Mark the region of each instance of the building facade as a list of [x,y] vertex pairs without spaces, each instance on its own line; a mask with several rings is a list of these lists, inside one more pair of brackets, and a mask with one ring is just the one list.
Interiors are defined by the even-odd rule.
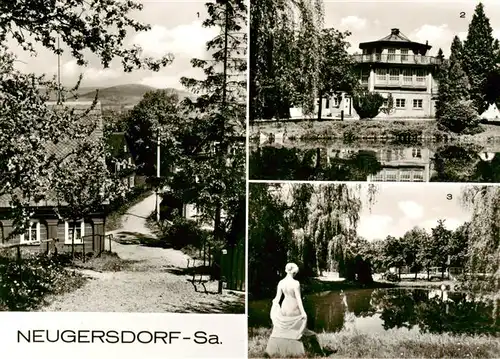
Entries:
[[[12,208],[10,204],[10,195],[0,196],[0,244],[23,244],[35,251],[39,250],[44,251],[49,248],[66,251],[71,249],[73,241],[76,246],[85,246],[86,252],[100,250],[105,232],[105,203],[102,208],[75,222],[62,220],[55,209],[65,206],[52,199],[32,203],[30,210],[32,215],[27,226],[22,233],[17,233],[12,217]],[[84,102],[63,103],[65,107],[74,109],[75,113],[87,113],[82,121],[89,120],[97,124],[91,136],[99,138],[103,137],[101,104],[97,103],[94,108],[88,111],[92,104]],[[55,154],[55,159],[64,158],[76,144],[72,141],[49,145],[46,152]],[[50,243],[50,247],[41,244],[44,240],[57,239]],[[56,110],[59,104],[53,103],[47,103],[49,108]],[[53,198],[49,194],[48,198]]]
[[[382,112],[376,118],[434,118],[435,112],[435,98],[439,89],[434,75],[440,62],[439,58],[426,55],[432,47],[427,43],[420,43],[412,41],[402,34],[399,29],[393,28],[388,36],[378,40],[358,44],[363,53],[354,55],[357,66],[361,84],[370,92],[377,92],[386,98],[391,94],[393,98],[393,106],[388,113]],[[345,95],[328,99],[322,101],[322,110],[326,117],[338,117],[342,110],[345,117],[356,116],[349,97]]]

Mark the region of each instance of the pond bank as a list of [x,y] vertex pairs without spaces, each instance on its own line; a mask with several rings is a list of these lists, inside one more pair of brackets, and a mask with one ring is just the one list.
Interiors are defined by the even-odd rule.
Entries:
[[[413,332],[395,335],[390,330],[383,334],[377,333],[369,334],[356,332],[355,330],[342,330],[335,333],[318,333],[318,339],[330,358],[446,358],[497,358],[500,351],[500,341],[490,337],[484,336],[455,335],[443,334],[420,334]],[[249,358],[265,358],[265,350],[271,330],[267,328],[249,328]]]
[[492,141],[500,141],[500,126],[488,124],[481,124],[482,132],[472,135],[460,135],[440,130],[435,120],[390,121],[386,120],[360,120],[340,121],[324,120],[320,121],[314,120],[283,122],[257,122],[250,127],[250,140],[260,141],[260,134],[264,135],[263,140],[274,142],[286,131],[286,140],[290,141],[307,140],[341,140],[354,141],[358,140],[409,141],[429,141],[433,142],[460,141],[474,143],[482,143]]

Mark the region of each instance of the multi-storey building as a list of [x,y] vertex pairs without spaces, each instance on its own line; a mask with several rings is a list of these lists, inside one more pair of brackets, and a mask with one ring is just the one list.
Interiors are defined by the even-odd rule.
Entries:
[[[383,112],[377,117],[408,118],[433,118],[435,113],[435,98],[438,88],[437,83],[434,77],[435,71],[440,62],[439,58],[426,55],[432,47],[426,42],[425,44],[412,41],[402,34],[399,29],[393,28],[388,36],[376,41],[366,42],[358,44],[363,53],[354,55],[359,72],[361,84],[365,86],[370,92],[377,92],[387,98],[391,93],[394,101],[392,110],[387,114]],[[338,117],[342,109],[345,116],[355,115],[349,96],[343,95],[336,98],[332,98],[322,102],[322,112],[328,117]]]

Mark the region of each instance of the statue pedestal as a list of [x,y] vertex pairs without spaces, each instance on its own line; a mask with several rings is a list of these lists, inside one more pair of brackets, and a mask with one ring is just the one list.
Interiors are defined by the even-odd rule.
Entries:
[[270,337],[266,348],[266,352],[270,357],[281,358],[301,357],[300,358],[306,357],[306,352],[315,356],[323,356],[323,351],[316,335],[314,332],[306,329],[301,339],[300,340]]
[[288,339],[280,338],[270,337],[266,349],[266,353],[271,357],[283,358],[298,357],[305,357],[305,351],[304,346],[301,340]]

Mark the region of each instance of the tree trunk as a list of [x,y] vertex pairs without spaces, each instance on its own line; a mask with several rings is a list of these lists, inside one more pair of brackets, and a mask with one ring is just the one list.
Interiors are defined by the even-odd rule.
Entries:
[[322,116],[322,104],[323,98],[322,93],[319,94],[318,107],[318,118],[317,116],[318,121],[320,121]]
[[398,275],[400,281],[401,279],[401,267],[398,267]]
[[429,280],[430,276],[430,272],[428,268],[427,270],[427,280]]
[[418,272],[416,269],[415,274],[415,279],[416,281],[418,276]]

